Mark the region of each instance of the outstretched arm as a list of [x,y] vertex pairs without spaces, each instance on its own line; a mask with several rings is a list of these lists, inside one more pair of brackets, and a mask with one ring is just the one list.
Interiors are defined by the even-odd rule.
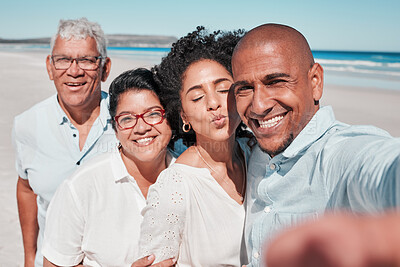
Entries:
[[315,267],[319,266],[330,267],[351,267],[386,266],[400,266],[400,227],[400,213],[392,213],[374,217],[370,216],[357,216],[348,214],[328,215],[317,221],[305,224],[287,231],[270,244],[267,250],[265,261],[268,267]]
[[355,138],[349,138],[340,146],[332,146],[326,149],[327,163],[324,170],[323,176],[326,180],[327,188],[330,198],[327,208],[335,210],[347,208],[354,212],[361,213],[373,213],[382,212],[388,209],[392,209],[400,206],[400,198],[398,197],[400,193],[400,138],[383,137],[379,138],[371,135],[366,135]]

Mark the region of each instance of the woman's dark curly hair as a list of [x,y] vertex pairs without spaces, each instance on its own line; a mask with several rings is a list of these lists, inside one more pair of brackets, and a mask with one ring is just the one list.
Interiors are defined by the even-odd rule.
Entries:
[[[160,85],[162,92],[160,97],[166,104],[166,115],[170,123],[173,133],[175,139],[182,138],[184,144],[187,146],[193,145],[196,141],[195,133],[191,130],[187,133],[182,132],[182,127],[183,123],[180,114],[182,108],[180,94],[182,87],[183,76],[186,70],[191,64],[204,59],[214,60],[223,66],[232,74],[231,61],[233,51],[240,38],[245,34],[244,30],[240,30],[229,32],[216,31],[210,34],[205,29],[203,26],[198,26],[196,31],[194,31],[181,38],[173,44],[171,50],[166,57],[163,58],[160,64],[153,67],[152,70],[156,82]],[[241,123],[236,132],[237,136],[247,135],[244,130],[245,125]]]
[[[109,112],[111,117],[111,121],[113,129],[116,130],[116,123],[114,119],[121,94],[129,91],[133,91],[148,90],[154,93],[160,100],[161,105],[166,109],[166,103],[162,101],[161,96],[160,98],[161,92],[160,88],[155,81],[153,75],[151,71],[144,68],[136,68],[138,69],[129,70],[124,72],[114,79],[110,85],[109,90]],[[174,141],[171,141],[168,145],[169,148],[173,149]],[[167,120],[170,125],[168,116]]]

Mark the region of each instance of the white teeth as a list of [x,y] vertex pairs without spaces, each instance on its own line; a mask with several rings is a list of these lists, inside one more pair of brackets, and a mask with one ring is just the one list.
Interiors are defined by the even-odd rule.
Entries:
[[148,138],[144,138],[136,140],[136,142],[142,145],[145,145],[151,142],[154,138],[155,137],[150,137]]
[[68,86],[77,86],[84,85],[82,83],[67,83]]
[[259,124],[261,128],[269,128],[274,126],[278,124],[283,118],[283,116],[277,116],[275,117],[274,117],[270,119],[265,121],[261,120],[258,120]]

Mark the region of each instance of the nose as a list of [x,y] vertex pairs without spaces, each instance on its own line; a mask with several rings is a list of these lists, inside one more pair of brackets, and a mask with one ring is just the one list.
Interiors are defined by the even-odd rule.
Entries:
[[261,84],[257,84],[256,86],[255,84],[254,90],[253,97],[251,105],[251,110],[254,114],[261,115],[265,115],[270,112],[274,105],[275,101],[273,100],[273,96],[265,86]]
[[134,128],[133,129],[136,134],[142,134],[146,133],[146,132],[151,130],[152,126],[151,126],[144,122],[143,118],[138,118],[137,122]]
[[72,76],[75,77],[79,76],[84,74],[84,70],[80,68],[76,60],[77,59],[73,59],[73,60],[70,66],[67,70],[67,73]]
[[213,91],[207,95],[207,110],[216,110],[221,106],[220,103],[220,99],[215,91]]

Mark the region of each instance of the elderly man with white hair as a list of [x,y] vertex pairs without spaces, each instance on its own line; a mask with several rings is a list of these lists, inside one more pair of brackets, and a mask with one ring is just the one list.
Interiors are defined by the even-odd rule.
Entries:
[[43,235],[47,208],[54,193],[61,182],[72,174],[80,164],[95,155],[115,148],[117,142],[111,125],[107,107],[108,103],[108,96],[106,92],[101,91],[101,82],[106,80],[110,72],[111,62],[107,56],[105,36],[99,24],[91,22],[84,18],[74,20],[61,20],[56,34],[51,41],[51,53],[46,60],[46,65],[49,77],[54,83],[57,93],[49,98],[37,104],[15,118],[12,137],[16,152],[16,166],[19,177],[17,184],[17,198],[19,215],[23,238],[25,257],[25,266],[42,266],[41,246]]

